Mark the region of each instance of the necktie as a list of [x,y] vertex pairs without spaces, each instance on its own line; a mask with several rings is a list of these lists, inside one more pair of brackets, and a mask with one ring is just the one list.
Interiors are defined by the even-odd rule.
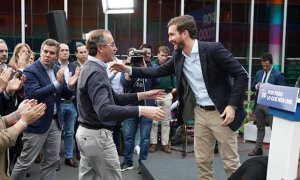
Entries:
[[267,78],[267,73],[269,72],[265,71],[264,77],[262,83],[265,83]]

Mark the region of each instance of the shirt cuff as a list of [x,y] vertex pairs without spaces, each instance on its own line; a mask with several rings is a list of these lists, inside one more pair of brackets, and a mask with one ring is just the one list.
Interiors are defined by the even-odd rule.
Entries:
[[67,85],[68,90],[73,91],[75,90],[75,86],[72,88],[69,87],[69,85]]
[[127,74],[132,75],[132,68],[133,67],[129,66],[129,73]]
[[3,93],[4,97],[6,100],[10,100],[11,95],[9,95],[5,90]]
[[138,106],[139,112],[139,117],[141,117],[141,108],[142,107]]
[[56,91],[58,89],[60,85],[57,80],[53,82],[54,87],[55,85]]
[[255,87],[256,90],[258,90],[258,84],[256,84]]
[[138,101],[140,101],[140,94],[138,92],[137,95]]

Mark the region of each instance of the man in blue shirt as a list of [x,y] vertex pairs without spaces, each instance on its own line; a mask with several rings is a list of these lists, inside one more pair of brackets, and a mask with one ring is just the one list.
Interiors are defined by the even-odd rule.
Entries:
[[195,119],[194,145],[195,157],[198,167],[199,179],[214,180],[213,165],[213,148],[216,140],[218,141],[220,154],[224,164],[225,171],[228,177],[240,166],[239,156],[237,150],[237,130],[240,126],[246,114],[243,108],[243,100],[248,80],[248,74],[242,66],[234,57],[221,43],[215,42],[202,42],[197,40],[197,30],[196,23],[193,17],[189,15],[183,15],[171,19],[168,24],[169,42],[173,44],[174,48],[172,59],[162,65],[155,68],[143,68],[131,67],[120,64],[112,64],[111,69],[129,73],[133,77],[140,77],[153,78],[165,76],[175,73],[176,79],[179,105],[178,110],[178,122],[182,124],[184,120]]

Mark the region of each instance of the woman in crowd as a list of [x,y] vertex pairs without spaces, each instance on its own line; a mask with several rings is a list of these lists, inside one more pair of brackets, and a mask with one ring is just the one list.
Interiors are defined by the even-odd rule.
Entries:
[[19,70],[23,71],[29,64],[31,53],[31,49],[28,44],[24,43],[20,43],[15,46],[13,54],[10,60],[9,65],[16,69],[14,70]]

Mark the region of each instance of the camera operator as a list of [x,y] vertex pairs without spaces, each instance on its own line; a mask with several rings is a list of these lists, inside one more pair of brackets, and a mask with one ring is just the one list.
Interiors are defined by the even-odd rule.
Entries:
[[147,51],[145,52],[147,53],[142,55],[145,62],[147,66],[148,67],[152,67],[151,61],[153,57],[152,52],[152,46],[148,44],[142,44],[141,46],[140,44],[139,50]]
[[[138,117],[124,120],[123,122],[124,136],[124,142],[125,146],[124,153],[124,161],[121,165],[121,171],[130,170],[128,169],[133,169],[133,162],[132,158],[134,149],[135,135],[137,131],[140,131],[140,147],[139,162],[142,160],[146,160],[148,155],[149,146],[150,138],[150,133],[152,125],[152,120],[142,116]],[[131,93],[144,92],[152,89],[158,83],[156,79],[132,78],[126,73],[122,80],[124,87],[125,93]],[[143,67],[147,67],[145,60],[147,56],[147,51],[136,50],[134,48],[129,54],[130,66]],[[136,104],[131,104],[134,105],[155,106],[155,100],[143,100],[145,101],[140,101]],[[140,129],[137,128],[139,124]],[[150,61],[149,62],[151,65]]]

